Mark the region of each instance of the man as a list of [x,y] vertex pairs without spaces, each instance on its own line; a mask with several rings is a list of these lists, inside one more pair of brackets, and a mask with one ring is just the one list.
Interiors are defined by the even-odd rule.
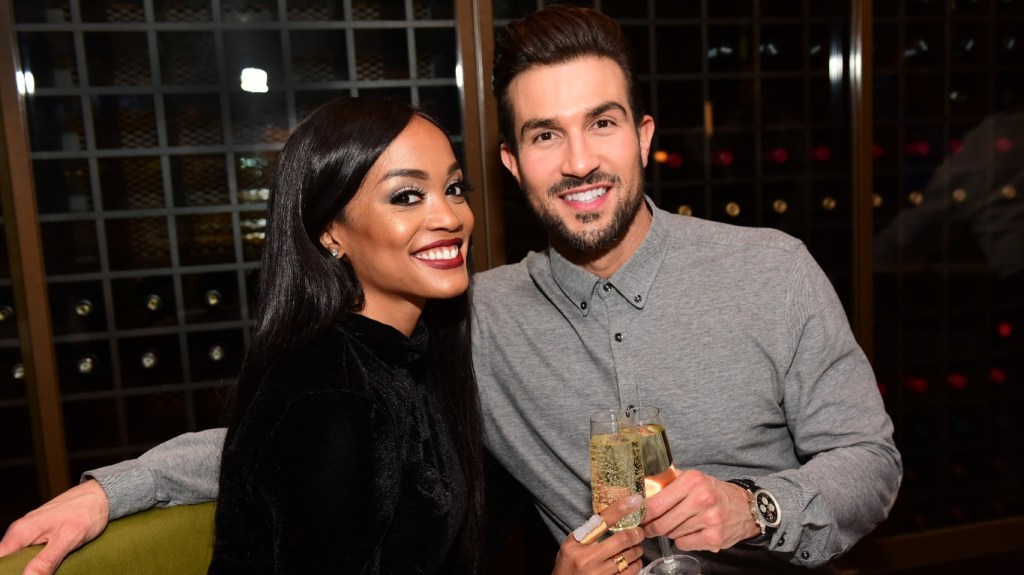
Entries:
[[[494,85],[503,137],[502,158],[548,231],[551,247],[520,262],[476,275],[474,291],[474,356],[491,453],[529,490],[552,533],[562,541],[555,572],[638,572],[632,537],[627,531],[596,545],[584,545],[566,534],[590,516],[588,414],[609,406],[660,405],[678,470],[676,479],[648,501],[644,530],[646,536],[668,535],[678,548],[699,555],[705,573],[774,572],[819,568],[846,550],[887,516],[898,490],[902,468],[871,368],[852,336],[843,309],[826,277],[800,242],[777,231],[741,228],[668,214],[644,199],[644,175],[655,122],[639,111],[622,31],[612,20],[593,10],[555,5],[510,24],[495,49]],[[22,519],[15,537],[0,546],[0,553],[33,541],[53,540],[54,558],[98,533],[106,519],[104,489],[112,518],[154,505],[214,499],[221,432],[211,431],[179,437],[135,460],[93,472],[101,484],[85,483]],[[88,507],[84,520],[69,519],[76,510]]]

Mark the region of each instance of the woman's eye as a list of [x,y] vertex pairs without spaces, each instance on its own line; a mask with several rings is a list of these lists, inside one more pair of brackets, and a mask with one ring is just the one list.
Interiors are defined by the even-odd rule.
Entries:
[[390,200],[392,204],[403,205],[409,205],[417,203],[423,200],[422,193],[416,190],[402,190],[392,195]]
[[446,195],[461,197],[467,197],[472,190],[472,187],[468,182],[453,182],[446,190]]

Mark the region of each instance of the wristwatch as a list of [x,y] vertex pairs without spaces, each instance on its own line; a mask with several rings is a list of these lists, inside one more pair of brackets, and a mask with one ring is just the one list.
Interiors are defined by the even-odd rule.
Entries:
[[755,522],[760,529],[762,537],[775,531],[781,523],[781,510],[775,497],[768,491],[748,479],[732,479],[727,481],[740,486],[747,490],[750,507],[750,512]]

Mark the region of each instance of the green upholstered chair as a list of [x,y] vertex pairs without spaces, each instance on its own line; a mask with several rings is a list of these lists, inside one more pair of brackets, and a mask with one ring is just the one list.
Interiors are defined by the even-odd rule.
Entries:
[[[214,516],[215,503],[200,504],[150,510],[112,521],[100,536],[67,557],[57,571],[58,575],[205,575],[212,556]],[[0,559],[0,575],[21,575],[24,566],[41,549],[42,545],[34,546]]]

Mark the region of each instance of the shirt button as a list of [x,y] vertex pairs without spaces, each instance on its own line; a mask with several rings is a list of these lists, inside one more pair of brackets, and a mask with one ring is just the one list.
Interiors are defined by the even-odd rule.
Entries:
[[587,303],[584,301],[580,303],[580,307],[583,311],[584,310],[587,308]]
[[785,536],[781,534],[777,543],[777,546],[781,546],[784,545],[785,541]]
[[623,337],[621,333],[617,333],[614,335],[614,339],[618,342],[622,342],[623,338]]
[[808,560],[810,557],[810,553],[806,550],[802,552],[801,553],[800,555],[803,560]]
[[637,294],[634,299],[636,303],[639,303],[643,300],[642,295]]
[[612,287],[610,283],[605,283],[603,286],[603,290],[606,292],[610,291]]

